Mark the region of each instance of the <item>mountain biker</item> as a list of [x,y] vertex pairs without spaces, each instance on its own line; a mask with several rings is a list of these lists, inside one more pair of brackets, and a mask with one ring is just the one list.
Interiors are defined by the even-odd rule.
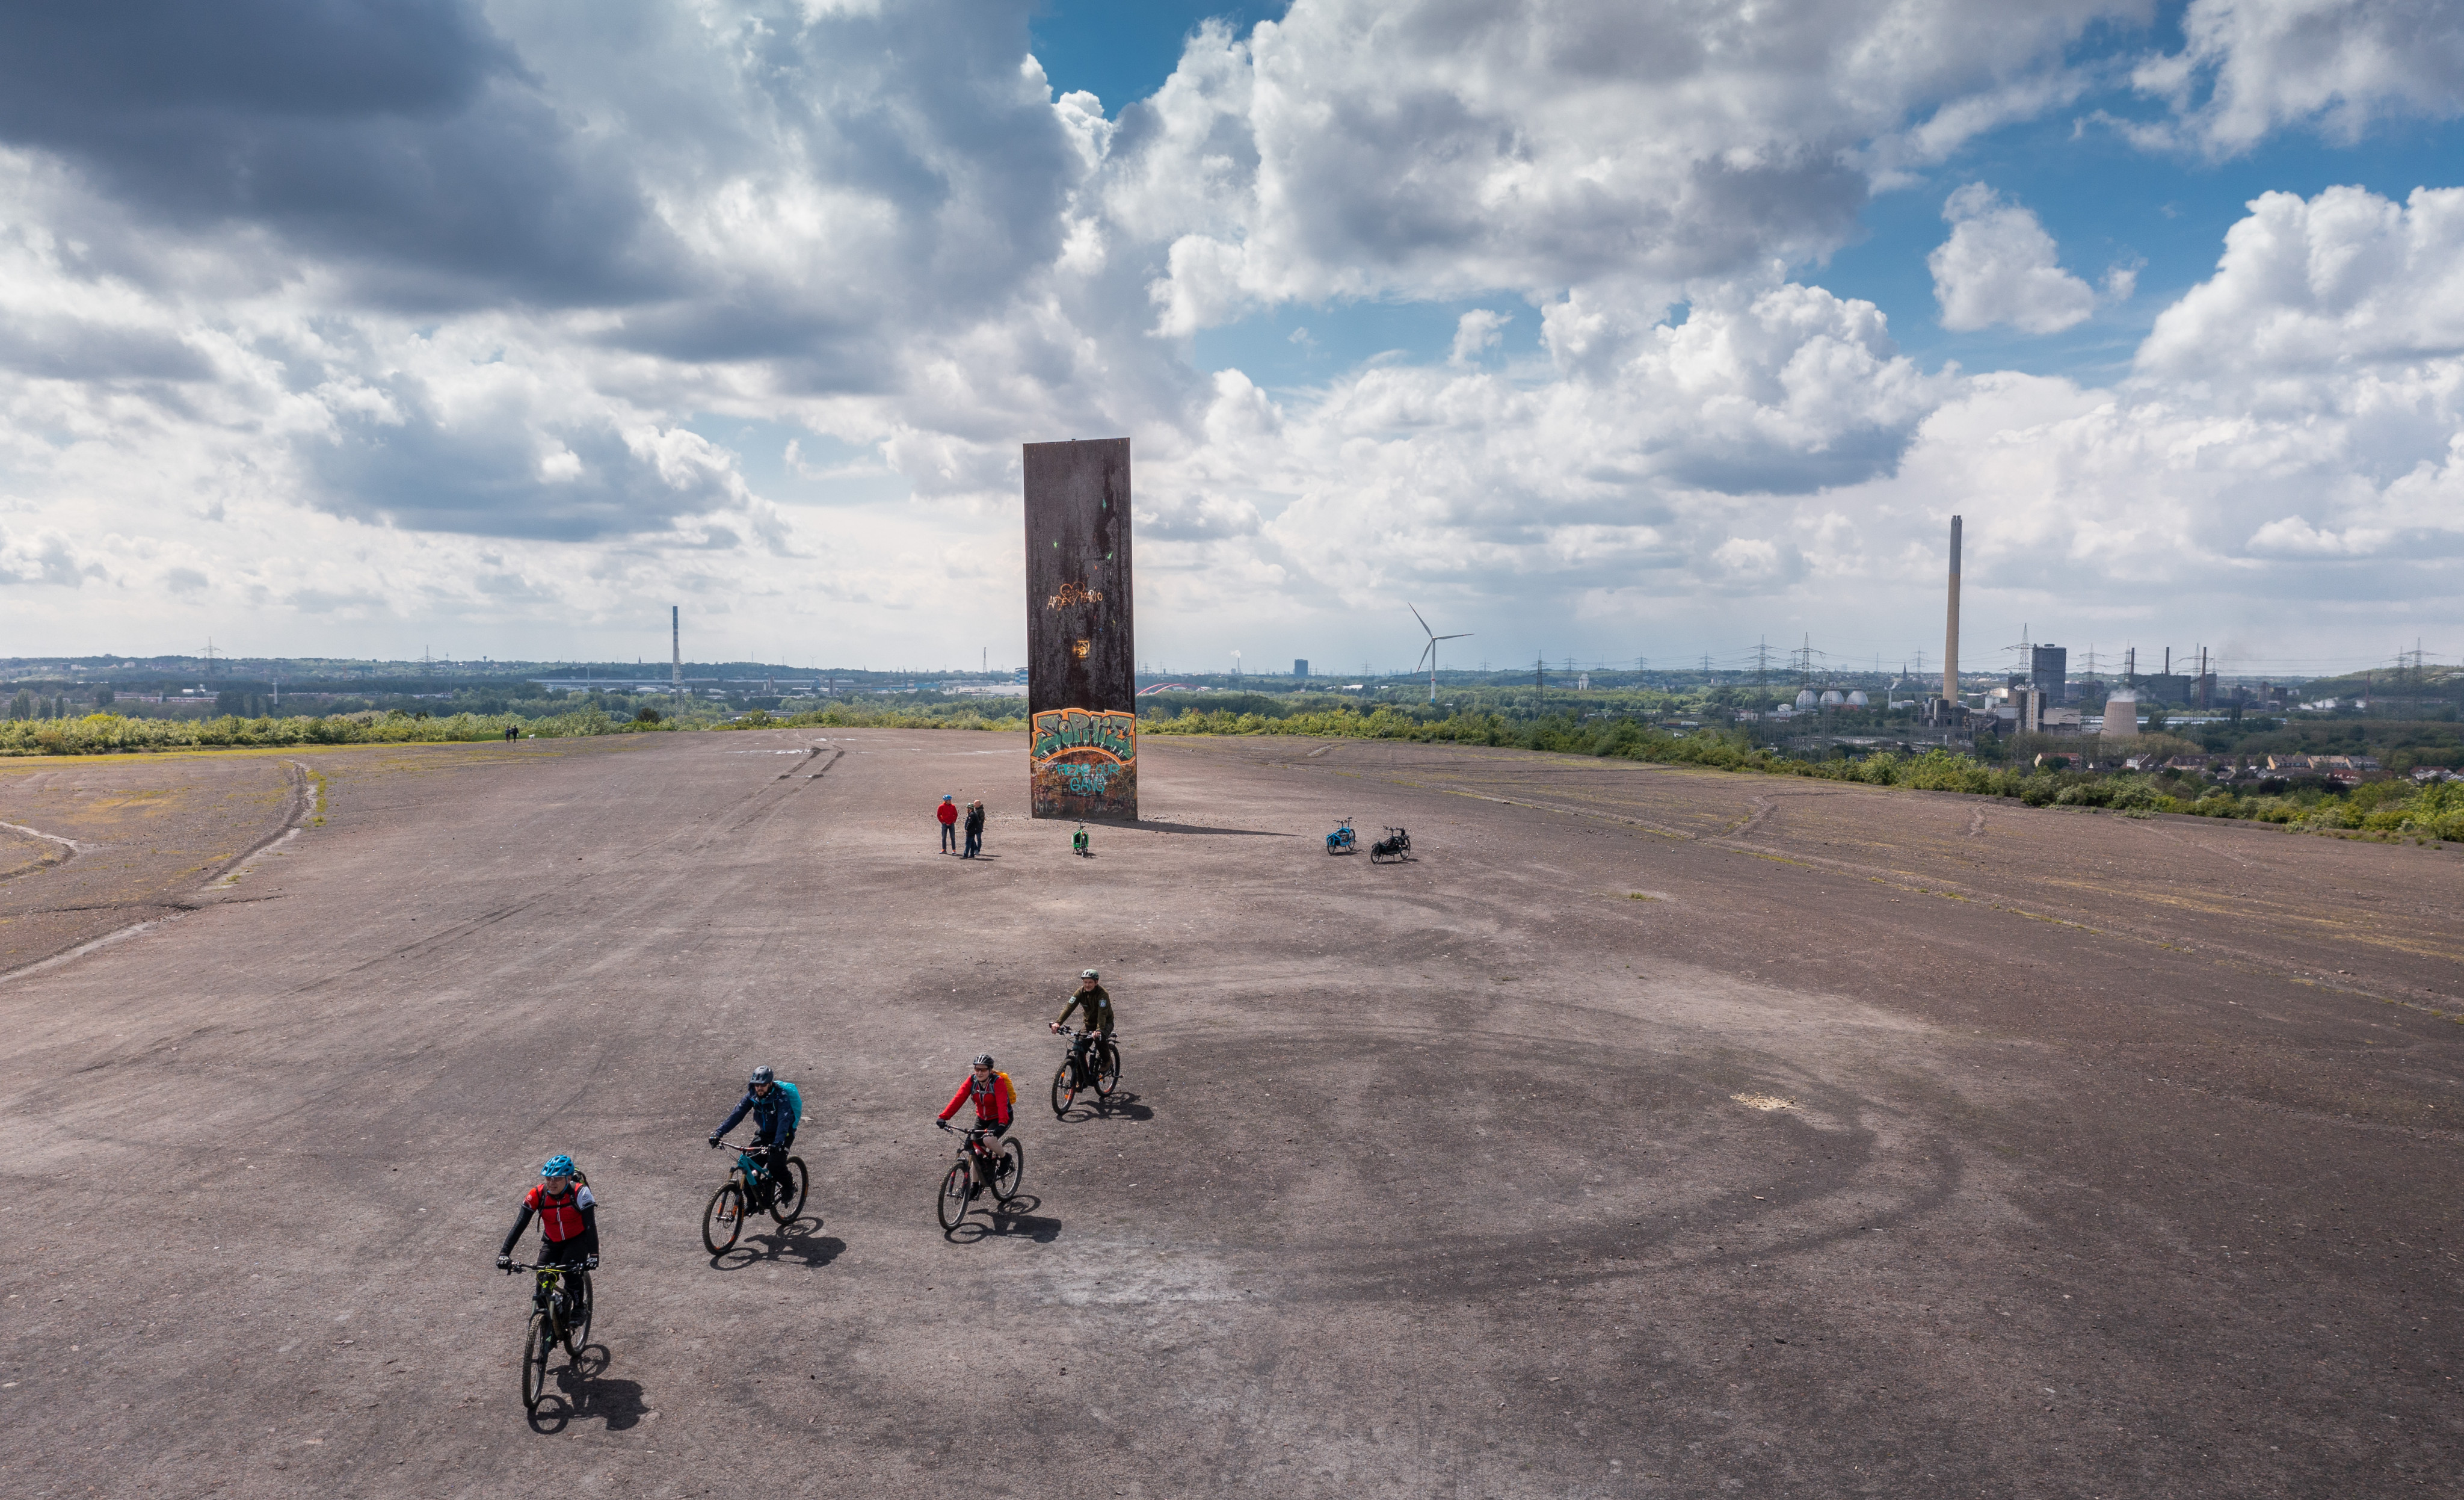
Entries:
[[1111,997],[1100,983],[1098,970],[1090,968],[1082,971],[1080,985],[1068,998],[1061,1014],[1049,1026],[1052,1031],[1059,1032],[1083,1006],[1087,1024],[1085,1032],[1072,1039],[1071,1057],[1083,1071],[1089,1048],[1096,1036],[1110,1037],[1114,1030],[1115,1019]]
[[578,1307],[590,1301],[588,1271],[599,1267],[599,1245],[595,1220],[595,1197],[569,1155],[560,1154],[549,1158],[540,1169],[541,1181],[527,1192],[515,1224],[502,1242],[495,1263],[500,1269],[512,1269],[512,1252],[536,1214],[543,1236],[538,1264],[572,1268],[572,1303]]
[[777,1082],[773,1069],[762,1065],[751,1070],[746,1093],[723,1122],[708,1138],[711,1148],[718,1148],[725,1134],[750,1114],[757,1129],[750,1152],[759,1154],[771,1183],[785,1183],[788,1155],[799,1122],[801,1099],[793,1086]]
[[[977,1125],[997,1140],[1007,1133],[1012,1123],[1017,1092],[1007,1073],[996,1070],[993,1055],[986,1053],[974,1057],[969,1077],[963,1080],[937,1118],[943,1124],[972,1098],[976,1111]],[[979,1186],[990,1186],[991,1162],[987,1152],[976,1155]]]

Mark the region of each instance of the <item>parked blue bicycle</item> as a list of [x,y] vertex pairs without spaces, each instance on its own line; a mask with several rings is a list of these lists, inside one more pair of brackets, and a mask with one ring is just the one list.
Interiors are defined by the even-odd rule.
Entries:
[[1340,821],[1336,828],[1326,835],[1327,852],[1331,855],[1347,854],[1353,851],[1355,844],[1355,837],[1352,819],[1347,818]]

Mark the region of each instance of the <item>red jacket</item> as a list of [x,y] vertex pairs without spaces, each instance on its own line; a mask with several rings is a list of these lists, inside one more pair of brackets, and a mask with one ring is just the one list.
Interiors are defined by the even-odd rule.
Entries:
[[957,821],[958,811],[954,803],[946,801],[940,804],[936,811],[936,817],[942,825],[953,825]]
[[584,1212],[596,1205],[588,1186],[579,1186],[560,1195],[552,1195],[544,1182],[532,1187],[526,1195],[525,1205],[539,1216],[543,1239],[550,1244],[561,1243],[583,1233],[586,1226]]
[[1012,1106],[1016,1097],[1015,1088],[1006,1072],[995,1070],[987,1081],[979,1084],[970,1071],[938,1117],[946,1122],[973,1095],[979,1124],[1009,1125],[1012,1121]]

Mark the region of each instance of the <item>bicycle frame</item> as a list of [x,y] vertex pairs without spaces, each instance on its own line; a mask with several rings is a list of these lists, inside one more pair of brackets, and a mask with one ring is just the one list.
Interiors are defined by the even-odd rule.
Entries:
[[731,1180],[746,1191],[749,1201],[751,1189],[770,1176],[761,1159],[755,1155],[753,1147],[739,1147],[737,1156],[731,1169]]
[[993,1163],[999,1153],[999,1148],[985,1149],[991,1134],[988,1127],[975,1126],[957,1132],[962,1136],[957,1148],[957,1158],[968,1163],[976,1180],[988,1186],[994,1181]]
[[[1072,1069],[1076,1089],[1093,1089],[1098,1073],[1096,1055],[1103,1048],[1116,1046],[1112,1041],[1112,1033],[1079,1030],[1064,1026],[1059,1033],[1069,1044],[1065,1052],[1065,1062]],[[1088,1038],[1089,1045],[1082,1055],[1075,1044],[1081,1038]]]
[[1092,1043],[1083,1054],[1076,1044],[1082,1038],[1090,1038],[1098,1034],[1064,1026],[1058,1033],[1065,1041],[1065,1062],[1071,1068],[1074,1086],[1080,1089],[1091,1087],[1092,1075],[1089,1055],[1094,1050]]
[[[506,1268],[509,1273],[528,1271],[535,1274],[534,1293],[550,1312],[561,1333],[566,1320],[564,1315],[571,1304],[571,1297],[564,1282],[566,1275],[586,1270],[583,1267],[572,1266],[528,1265],[516,1263]],[[561,1294],[563,1305],[560,1306],[559,1299]]]

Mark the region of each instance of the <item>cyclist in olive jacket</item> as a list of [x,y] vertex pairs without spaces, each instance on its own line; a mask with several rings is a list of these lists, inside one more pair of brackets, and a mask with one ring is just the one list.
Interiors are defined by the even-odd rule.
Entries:
[[1071,1056],[1083,1072],[1089,1048],[1096,1036],[1110,1038],[1115,1027],[1115,1016],[1110,993],[1100,984],[1097,969],[1083,970],[1079,988],[1069,996],[1061,1014],[1049,1026],[1057,1033],[1071,1020],[1073,1013],[1083,1009],[1086,1017],[1086,1031],[1072,1040]]

